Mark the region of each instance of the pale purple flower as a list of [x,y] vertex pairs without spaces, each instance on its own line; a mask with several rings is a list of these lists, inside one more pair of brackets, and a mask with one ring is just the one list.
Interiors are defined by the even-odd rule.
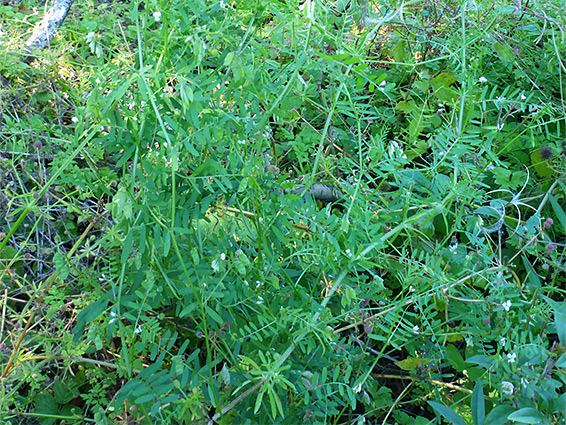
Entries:
[[514,385],[510,382],[506,381],[502,381],[501,384],[501,392],[504,394],[508,395],[512,395],[514,390]]

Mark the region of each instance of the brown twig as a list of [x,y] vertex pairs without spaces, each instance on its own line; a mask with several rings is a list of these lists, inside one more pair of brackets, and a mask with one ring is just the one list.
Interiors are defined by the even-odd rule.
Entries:
[[334,335],[344,331],[363,324],[369,321],[373,320],[394,310],[397,308],[406,306],[414,303],[414,300],[409,300],[400,306],[394,306],[373,315],[362,320],[346,326],[340,328],[333,331]]
[[[257,215],[255,213],[231,207],[225,207],[225,210],[232,213],[239,214],[243,215],[248,218],[256,218]],[[311,232],[312,230],[310,227],[302,224],[292,223],[292,226],[300,230],[306,231],[307,232]]]
[[32,323],[35,315],[36,314],[32,312],[27,322],[25,327],[19,337],[17,342],[7,363],[2,374],[1,378],[5,378],[11,370],[13,361],[16,356],[20,346]]

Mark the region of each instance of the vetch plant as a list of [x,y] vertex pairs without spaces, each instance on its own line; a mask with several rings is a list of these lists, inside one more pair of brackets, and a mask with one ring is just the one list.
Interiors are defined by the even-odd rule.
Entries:
[[[560,169],[564,106],[559,83],[562,17],[551,7],[540,11],[536,5],[452,4],[305,3],[301,10],[276,2],[181,2],[156,1],[140,9],[136,4],[80,8],[82,18],[52,46],[57,62],[47,53],[24,70],[14,66],[4,76],[27,105],[11,102],[0,129],[6,150],[0,151],[1,198],[0,271],[6,307],[1,332],[2,409],[14,420],[36,416],[40,422],[231,423],[456,423],[563,423],[564,309],[564,174]],[[44,75],[37,86],[26,75]],[[320,187],[334,196],[319,197]]]

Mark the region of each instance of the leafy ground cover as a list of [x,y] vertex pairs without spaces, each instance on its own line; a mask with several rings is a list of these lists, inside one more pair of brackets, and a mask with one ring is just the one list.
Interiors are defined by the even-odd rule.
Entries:
[[[54,44],[28,65],[21,61],[21,45],[44,10],[37,1],[1,6],[0,249],[2,320],[0,324],[0,421],[4,424],[100,423],[181,424],[204,423],[563,424],[566,410],[565,195],[565,21],[561,2],[374,1],[152,1],[128,3],[77,2]],[[312,197],[315,183],[332,192],[337,201],[323,204]]]

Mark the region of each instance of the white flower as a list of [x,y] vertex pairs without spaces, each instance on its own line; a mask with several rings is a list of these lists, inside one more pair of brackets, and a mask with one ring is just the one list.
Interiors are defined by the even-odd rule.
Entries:
[[514,390],[514,385],[510,382],[506,381],[502,381],[501,384],[502,389],[501,390],[502,393],[508,395],[512,395]]
[[77,123],[79,121],[77,117],[75,116],[73,116],[72,119],[71,119],[73,123]]
[[346,250],[345,252],[348,257],[352,257],[352,254],[350,249],[346,249]]
[[507,359],[510,364],[515,362],[517,358],[517,354],[515,353],[508,353],[507,355]]
[[415,325],[413,328],[413,332],[415,335],[419,335],[420,331],[419,333],[419,326]]
[[218,272],[220,268],[218,259],[214,259],[211,266],[214,272]]
[[484,77],[482,76],[480,77],[479,77],[478,81],[483,84],[484,83],[488,82],[486,81],[488,80]]
[[502,307],[506,310],[504,311],[509,311],[512,304],[513,303],[509,300],[508,300],[502,304]]
[[98,84],[102,83],[101,82],[100,78],[98,78],[94,81]]
[[501,337],[500,339],[500,343],[502,346],[503,347],[507,346],[506,345],[506,339],[505,337]]
[[383,80],[379,85],[383,87],[385,87],[387,83],[386,84],[386,80]]
[[389,144],[388,149],[389,156],[392,158],[399,157],[406,159],[406,155],[404,154],[402,146],[396,141],[392,140]]
[[225,253],[221,253],[220,258],[223,262],[226,258],[226,257]]
[[520,100],[525,100],[527,98],[523,93],[520,97]]
[[161,18],[161,12],[159,11],[157,11],[153,13],[153,16],[156,22],[159,22]]

